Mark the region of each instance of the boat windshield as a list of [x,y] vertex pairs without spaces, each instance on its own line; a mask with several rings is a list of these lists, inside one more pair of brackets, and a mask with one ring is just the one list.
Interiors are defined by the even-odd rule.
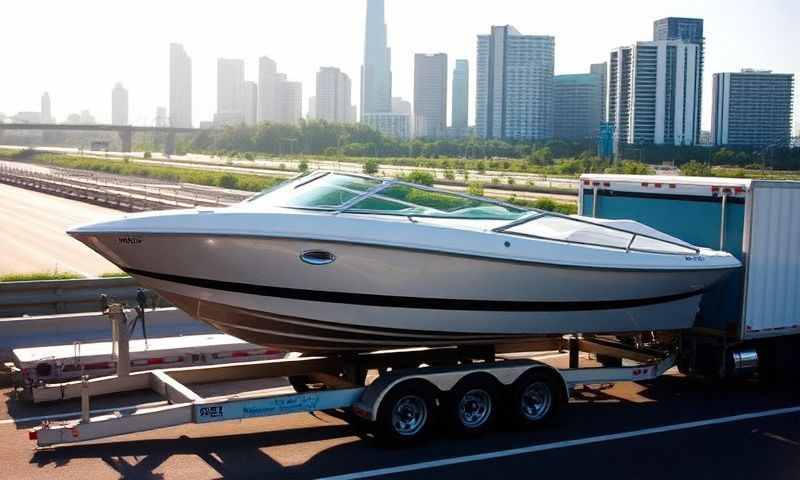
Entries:
[[629,221],[625,229],[614,225],[614,221],[601,220],[589,221],[583,219],[546,213],[541,213],[495,229],[495,231],[510,234],[564,242],[651,253],[690,255],[699,253],[696,247],[640,224]]
[[248,201],[283,207],[305,209],[336,211],[340,213],[368,214],[469,219],[516,220],[531,212],[526,209],[501,202],[452,192],[448,192],[395,180],[382,180],[364,176],[325,172],[320,172],[299,177],[276,188],[253,197]]

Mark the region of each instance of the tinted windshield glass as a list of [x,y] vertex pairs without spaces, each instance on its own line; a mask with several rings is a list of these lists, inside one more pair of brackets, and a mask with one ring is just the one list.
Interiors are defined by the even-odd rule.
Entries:
[[302,177],[275,189],[254,197],[250,201],[278,206],[296,208],[307,208],[331,210],[337,209],[349,201],[382,183],[380,180],[363,177],[333,174],[324,174],[315,176]]
[[[330,210],[339,210],[346,207],[343,211],[350,213],[363,213],[392,215],[476,219],[515,220],[528,213],[526,209],[436,190],[421,188],[406,184],[365,177],[334,173],[315,173],[296,178],[272,190],[267,191],[250,199],[250,203],[259,203],[282,207]],[[362,195],[352,206],[345,205]],[[377,191],[370,193],[370,191],[379,187]]]
[[423,189],[404,184],[395,184],[384,189],[377,193],[354,204],[346,211],[353,213],[370,213],[412,216],[423,216],[457,218],[492,219],[515,220],[528,211],[475,198],[465,197],[445,192]]

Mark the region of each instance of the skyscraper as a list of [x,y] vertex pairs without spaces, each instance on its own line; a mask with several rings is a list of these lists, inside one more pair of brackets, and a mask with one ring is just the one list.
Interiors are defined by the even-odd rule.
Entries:
[[535,140],[551,138],[553,134],[553,81],[555,41],[553,36],[522,35],[513,26],[492,26],[490,35],[478,35],[476,110],[476,122],[478,135],[483,138],[498,138],[518,140]]
[[245,81],[244,86],[244,124],[251,126],[256,125],[258,120],[258,86],[255,82],[249,81]]
[[692,145],[696,143],[699,82],[698,71],[699,53],[697,45],[679,40],[637,42],[634,46],[618,48],[612,51],[610,57],[609,82],[609,122],[614,124],[616,146],[622,143],[641,144]]
[[415,136],[432,138],[444,136],[446,127],[447,113],[447,55],[443,53],[435,54],[415,54],[414,86],[414,130]]
[[361,71],[361,99],[362,121],[364,121],[364,114],[373,113],[387,113],[391,111],[392,76],[391,71],[391,52],[387,44],[387,30],[384,13],[384,0],[367,0],[367,12],[365,37],[364,60]]
[[317,119],[325,120],[329,122],[346,123],[350,121],[351,99],[351,82],[349,76],[341,72],[338,68],[332,67],[322,67],[316,75],[316,94],[315,98],[316,104],[314,111]]
[[788,146],[790,142],[792,117],[794,74],[780,74],[764,71],[745,69],[740,72],[724,73],[716,73],[713,77],[713,92],[712,138],[714,144],[761,148],[769,146]]
[[457,130],[462,135],[468,127],[468,109],[469,87],[469,73],[468,60],[463,59],[456,60],[455,68],[453,72],[452,89],[452,110],[451,117],[452,127]]
[[169,127],[169,120],[167,114],[167,109],[161,105],[156,108],[155,127]]
[[276,105],[277,75],[278,75],[276,62],[265,56],[259,59],[258,102],[258,116],[259,122],[274,122],[277,120]]
[[128,110],[129,106],[128,99],[128,91],[123,87],[121,83],[116,83],[112,91],[112,125],[128,125]]
[[169,105],[169,125],[175,127],[192,127],[192,66],[190,57],[187,55],[182,45],[174,43],[170,44],[170,76]]
[[411,103],[401,97],[392,97],[392,113],[398,113],[407,115],[410,117],[412,112]]
[[703,20],[692,18],[668,17],[654,21],[654,29],[653,41],[672,40],[681,40],[698,46],[698,62],[696,63],[697,91],[698,107],[696,111],[696,118],[694,122],[695,129],[693,143],[698,143],[699,139],[701,122],[702,92],[704,64],[704,48],[705,40],[703,30]]
[[590,73],[599,76],[601,81],[601,92],[600,103],[601,121],[606,123],[607,119],[607,76],[608,64],[605,62],[590,65]]
[[215,116],[215,123],[219,125],[232,125],[244,122],[244,97],[245,93],[244,66],[244,61],[240,59],[231,59],[219,58],[217,65],[217,113]]
[[576,140],[596,138],[600,127],[601,117],[602,79],[599,74],[583,74],[559,75],[554,77],[554,137],[561,139]]
[[51,108],[51,103],[50,98],[48,92],[44,92],[41,97],[40,121],[43,123],[53,123]]

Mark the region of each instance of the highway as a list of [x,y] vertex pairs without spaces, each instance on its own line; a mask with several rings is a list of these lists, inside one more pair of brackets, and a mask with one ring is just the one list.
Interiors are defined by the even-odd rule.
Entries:
[[[521,432],[507,427],[476,439],[461,439],[442,433],[427,443],[410,449],[392,450],[375,446],[370,438],[357,435],[337,411],[203,425],[188,425],[110,439],[93,444],[35,451],[25,429],[54,414],[79,411],[79,401],[63,405],[33,406],[18,402],[5,390],[6,403],[0,405],[0,478],[50,479],[61,478],[102,480],[108,478],[153,479],[270,478],[326,478],[349,479],[374,478],[421,479],[517,478],[670,479],[742,479],[746,478],[793,479],[800,477],[800,393],[797,387],[768,387],[748,382],[713,384],[672,373],[656,381],[579,389],[556,423],[537,431]],[[94,409],[105,409],[131,403],[152,401],[155,397],[141,394],[92,401]],[[564,355],[548,360],[557,364],[565,362]]]
[[65,231],[69,226],[99,219],[107,216],[120,215],[120,212],[84,203],[6,185],[0,184],[0,225],[3,231],[0,237],[0,274],[54,271],[76,273],[85,276],[98,276],[103,273],[119,271],[116,267],[83,245],[66,235]]

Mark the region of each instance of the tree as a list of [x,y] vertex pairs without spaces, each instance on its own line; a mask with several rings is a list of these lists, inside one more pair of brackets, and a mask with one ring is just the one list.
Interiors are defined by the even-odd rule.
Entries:
[[309,168],[308,163],[306,160],[303,160],[299,162],[298,166],[298,170],[301,172],[306,172],[308,169]]

